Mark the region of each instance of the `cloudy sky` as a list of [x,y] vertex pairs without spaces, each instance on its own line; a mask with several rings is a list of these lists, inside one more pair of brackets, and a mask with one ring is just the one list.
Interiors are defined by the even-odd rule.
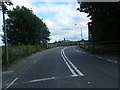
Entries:
[[[76,10],[79,6],[79,5],[76,0],[44,0],[11,0],[14,5],[13,6],[9,6],[9,9],[11,9],[17,5],[22,6],[24,6],[30,9],[32,9],[35,14],[45,22],[49,29],[51,33],[50,40],[51,38],[50,42],[52,42],[62,40],[65,38],[68,40],[74,40],[74,41],[82,39],[81,38],[81,28],[82,30],[83,38],[86,39],[88,39],[88,29],[86,24],[90,21],[89,18],[85,17],[88,15],[85,13],[83,13]],[[0,11],[0,35],[3,34],[2,29],[1,31],[2,19],[2,14]],[[0,43],[1,45],[1,40]]]

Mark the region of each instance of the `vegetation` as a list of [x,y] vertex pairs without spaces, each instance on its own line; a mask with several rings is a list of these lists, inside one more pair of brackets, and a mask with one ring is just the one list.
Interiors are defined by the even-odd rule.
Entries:
[[88,17],[91,17],[92,23],[92,28],[93,30],[92,33],[93,31],[92,36],[92,40],[90,41],[95,42],[111,41],[120,41],[119,34],[120,36],[120,20],[119,22],[120,14],[120,2],[81,2],[80,5],[80,9],[77,9],[81,11],[79,12],[83,12],[88,13]]
[[50,44],[51,47],[64,46],[70,46],[77,45],[81,42],[79,41],[72,41],[66,40],[64,41],[55,41],[55,42]]
[[[49,30],[44,22],[34,14],[32,10],[30,10],[27,8],[23,6],[19,7],[20,6],[15,6],[17,7],[12,9],[14,10],[6,10],[7,16],[8,14],[8,19],[6,19],[6,29],[7,33],[8,49],[9,63],[11,64],[23,58],[31,55],[36,52],[41,51],[47,48],[47,43],[50,39],[49,38],[50,34]],[[5,53],[4,46],[2,46],[2,67],[7,66],[7,61],[5,57]],[[3,42],[5,41],[4,38],[4,36],[2,36],[3,40]]]
[[80,50],[89,52],[93,54],[97,54],[111,56],[119,57],[119,48],[118,50],[119,46],[118,42],[99,42],[95,43],[97,42],[91,44],[91,42],[89,41],[84,41],[84,42],[83,46],[82,44],[78,46],[80,47],[77,47],[78,50],[79,48]]
[[[16,6],[17,7],[12,9],[14,10],[9,10],[8,9],[7,14],[9,18],[6,21],[6,27],[8,39],[8,43],[11,45],[29,45],[27,44],[33,45],[47,43],[47,41],[51,40],[49,38],[50,34],[49,30],[44,22],[35,15],[32,10],[30,10],[23,6],[22,7]],[[4,35],[3,37],[3,42],[4,40]]]
[[120,22],[118,18],[120,17],[120,2],[77,2],[80,3],[80,8],[77,9],[81,12],[84,12],[88,14],[88,16],[92,21],[88,23],[89,27],[89,31],[91,35],[90,36],[89,40],[89,44],[85,45],[84,50],[89,51],[93,53],[106,54],[108,55],[119,56],[119,55],[120,41],[119,34],[120,36]]
[[[14,45],[8,47],[9,60],[10,64],[11,64],[25,57],[32,55],[33,53],[41,51],[46,49],[47,48],[42,45],[41,46],[39,45],[27,45],[13,46]],[[2,46],[2,65],[4,68],[7,64],[6,59],[5,61],[5,57],[4,46]]]
[[107,46],[109,45],[97,45],[95,46],[86,46],[85,45],[84,50],[90,52],[91,53],[104,55],[111,56],[113,56],[118,57],[119,55],[117,46],[116,48],[113,48],[113,45]]

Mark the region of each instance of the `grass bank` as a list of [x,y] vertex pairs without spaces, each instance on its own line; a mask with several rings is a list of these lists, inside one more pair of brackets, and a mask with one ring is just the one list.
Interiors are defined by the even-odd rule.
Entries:
[[82,49],[91,53],[99,54],[106,55],[118,56],[119,50],[118,51],[119,45],[97,45],[91,46],[93,45],[89,46],[90,45],[86,46]]
[[[8,46],[8,50],[9,60],[10,65],[11,64],[25,57],[32,55],[34,53],[45,50],[46,48],[44,46],[36,45],[22,45],[20,46]],[[3,68],[7,66],[7,61],[5,59],[5,52],[4,48],[6,47],[2,46],[2,66]]]

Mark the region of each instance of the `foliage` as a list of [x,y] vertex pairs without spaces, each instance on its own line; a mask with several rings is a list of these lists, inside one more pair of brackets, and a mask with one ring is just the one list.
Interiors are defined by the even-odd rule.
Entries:
[[120,2],[81,2],[80,5],[80,9],[78,9],[82,12],[88,13],[88,17],[91,17],[93,29],[92,37],[92,41],[96,42],[97,40],[97,42],[106,41],[114,41],[119,40],[120,42],[119,34],[120,36],[120,20],[119,22],[120,14]]
[[[39,46],[41,45],[21,45],[19,46],[9,46],[8,49],[9,60],[10,64],[14,63],[16,61],[28,56],[32,55],[33,53],[41,51],[46,49],[43,45]],[[7,63],[5,59],[5,55],[4,48],[6,47],[2,46],[2,63],[3,67],[7,65]]]
[[117,47],[119,46],[115,45],[93,45],[95,46],[90,45],[86,45],[84,48],[85,51],[88,51],[92,53],[99,54],[106,54],[104,55],[114,56],[118,57],[119,56],[118,52],[119,52]]
[[[50,32],[49,31],[45,23],[34,14],[32,10],[30,10],[23,6],[22,7],[16,6],[17,7],[12,9],[14,10],[8,10],[7,13],[9,18],[6,21],[6,27],[8,39],[8,43],[12,45],[29,45],[27,44],[33,45],[38,44],[45,43],[50,40],[49,37]],[[3,42],[4,40],[4,35],[3,37]]]

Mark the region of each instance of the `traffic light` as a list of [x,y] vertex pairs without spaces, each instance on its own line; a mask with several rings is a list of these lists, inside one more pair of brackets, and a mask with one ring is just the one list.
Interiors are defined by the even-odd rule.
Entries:
[[92,22],[89,22],[88,24],[88,28],[89,40],[91,40],[93,32],[93,26]]
[[93,24],[89,24],[90,28],[92,25]]
[[88,25],[88,29],[91,34],[93,31],[93,30],[92,27],[93,29],[92,25],[93,27],[92,22],[89,22]]

